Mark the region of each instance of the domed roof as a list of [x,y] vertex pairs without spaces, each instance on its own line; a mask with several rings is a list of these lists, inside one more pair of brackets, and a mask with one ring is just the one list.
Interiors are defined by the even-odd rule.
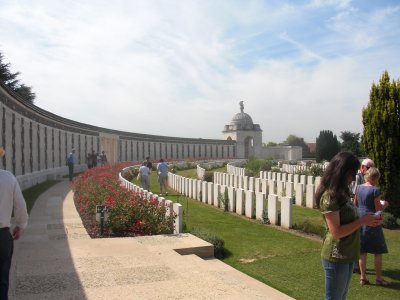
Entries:
[[231,125],[253,125],[253,123],[252,119],[247,113],[241,112],[236,114],[235,114],[233,118],[232,117]]
[[231,125],[237,125],[241,126],[246,127],[246,125],[253,125],[253,123],[252,119],[249,114],[243,112],[244,108],[243,101],[240,101],[240,108],[241,112],[234,115],[231,122]]

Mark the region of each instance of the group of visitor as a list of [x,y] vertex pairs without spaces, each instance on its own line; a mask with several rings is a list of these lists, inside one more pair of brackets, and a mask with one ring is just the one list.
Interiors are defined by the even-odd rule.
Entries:
[[366,267],[367,253],[374,254],[375,258],[376,285],[383,286],[390,284],[382,278],[382,254],[388,252],[383,233],[382,224],[382,212],[388,206],[388,202],[380,199],[380,190],[376,187],[380,178],[379,170],[374,166],[374,162],[370,159],[366,159],[360,164],[359,159],[349,152],[339,152],[330,162],[322,177],[321,182],[316,192],[316,201],[321,211],[327,227],[326,235],[324,239],[321,253],[322,263],[325,274],[325,299],[346,299],[348,289],[355,265],[359,265],[360,285],[371,284],[366,277]]
[[[160,187],[160,196],[167,195],[168,195],[167,189],[168,181],[168,164],[161,158],[158,163],[156,168],[158,176],[158,180]],[[152,161],[151,163],[150,157],[146,157],[146,161],[143,161],[142,165],[139,169],[139,173],[138,176],[140,180],[141,186],[143,189],[148,191],[150,187],[150,176],[153,166]]]
[[97,153],[93,150],[92,149],[92,153],[88,153],[87,158],[86,156],[87,164],[89,169],[92,168],[99,166],[97,165],[103,166],[107,164],[107,157],[104,150],[103,152],[102,150],[101,154]]

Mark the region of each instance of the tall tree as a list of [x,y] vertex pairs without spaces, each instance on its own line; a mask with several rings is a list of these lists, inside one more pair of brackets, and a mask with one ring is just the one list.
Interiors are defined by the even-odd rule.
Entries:
[[340,145],[337,139],[336,135],[334,135],[332,131],[328,130],[322,130],[316,140],[316,158],[318,162],[325,160],[329,161],[330,160],[340,151]]
[[375,163],[381,173],[380,187],[382,191],[382,197],[390,202],[389,208],[398,218],[400,215],[400,111],[399,107],[400,99],[400,79],[391,81],[388,73],[386,70],[381,77],[378,84],[373,83],[371,89],[369,102],[362,112],[364,129],[363,136],[363,143],[366,153]]
[[342,139],[341,148],[342,151],[347,151],[351,152],[357,156],[361,156],[360,143],[360,133],[353,133],[349,131],[342,131],[340,137]]
[[36,96],[35,93],[32,92],[32,88],[23,84],[20,83],[18,77],[20,73],[18,72],[15,73],[11,72],[10,67],[10,63],[5,63],[3,54],[0,51],[0,80],[4,82],[7,86],[15,92],[25,101],[30,103],[34,103],[33,102]]

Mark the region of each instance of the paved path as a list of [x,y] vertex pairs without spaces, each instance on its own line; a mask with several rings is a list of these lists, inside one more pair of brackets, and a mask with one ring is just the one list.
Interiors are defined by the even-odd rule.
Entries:
[[[88,236],[74,205],[68,181],[62,181],[40,196],[30,214],[30,222],[21,239],[16,242],[10,278],[10,299],[57,299],[182,299],[293,299],[278,291],[236,270],[216,259],[209,259],[213,249],[211,245],[189,234],[166,236],[155,236],[130,238],[92,239]],[[198,256],[209,257],[204,260]]]

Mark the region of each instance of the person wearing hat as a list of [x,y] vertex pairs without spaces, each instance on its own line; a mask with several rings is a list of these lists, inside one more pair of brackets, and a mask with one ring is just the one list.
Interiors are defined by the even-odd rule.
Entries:
[[[23,197],[19,184],[15,177],[11,172],[4,170],[0,170],[0,246],[0,299],[8,299],[9,279],[9,274],[14,246],[14,240],[18,240],[22,234],[22,230],[27,226],[28,218],[26,203]],[[15,226],[11,233],[10,229],[12,212],[14,212]],[[0,149],[0,158],[4,156],[5,152],[1,146]]]
[[356,193],[357,187],[360,185],[365,183],[365,181],[364,176],[368,169],[372,167],[376,167],[372,159],[367,158],[362,161],[360,168],[357,173],[355,182],[354,183],[352,189],[354,196]]
[[71,182],[73,178],[74,169],[75,157],[75,150],[73,147],[71,151],[69,154],[67,159],[67,163],[69,168],[69,178]]

